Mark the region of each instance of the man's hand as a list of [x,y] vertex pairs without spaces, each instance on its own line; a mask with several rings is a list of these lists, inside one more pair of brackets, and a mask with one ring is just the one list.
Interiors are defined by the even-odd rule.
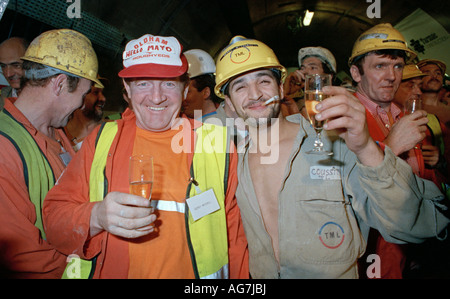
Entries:
[[112,192],[107,195],[103,201],[97,203],[92,210],[90,225],[90,233],[91,237],[96,235],[102,231],[106,231],[114,235],[126,238],[135,238],[143,236],[153,232],[154,228],[152,224],[156,219],[156,215],[153,214],[154,210],[150,205],[150,201],[142,197],[124,193]]
[[392,149],[395,155],[399,155],[413,148],[424,139],[426,135],[425,133],[427,129],[426,124],[428,123],[427,114],[424,110],[419,110],[411,114],[404,116],[397,122],[393,125],[387,137],[383,142]]
[[297,70],[288,75],[288,76],[285,81],[284,86],[284,91],[285,95],[291,95],[304,88],[305,76],[305,75],[302,70]]
[[440,155],[439,149],[437,146],[429,145],[422,145],[422,153],[424,161],[425,164],[432,168],[436,167],[439,161]]
[[365,109],[358,99],[348,92],[345,88],[332,86],[328,86],[323,89],[325,94],[330,96],[315,107],[320,113],[316,115],[316,120],[328,120],[323,129],[330,130],[336,130],[340,137],[344,139],[349,149],[355,153],[362,164],[369,166],[378,166],[384,159],[384,154],[370,136],[367,125],[366,118]]

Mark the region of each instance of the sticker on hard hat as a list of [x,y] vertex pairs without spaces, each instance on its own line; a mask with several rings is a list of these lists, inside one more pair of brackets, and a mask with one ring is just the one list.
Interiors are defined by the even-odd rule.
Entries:
[[219,60],[223,60],[229,53],[230,55],[230,61],[236,64],[240,64],[245,62],[249,60],[251,56],[251,51],[250,47],[260,47],[256,44],[247,44],[243,45],[237,46],[227,51]]
[[376,33],[372,33],[374,34],[369,34],[361,36],[359,39],[359,41],[361,41],[369,39],[386,39],[388,36],[388,34]]
[[152,63],[179,66],[183,64],[179,56],[181,48],[178,42],[174,37],[169,37],[161,38],[157,36],[145,35],[139,39],[135,40],[128,43],[123,54],[124,64],[125,67],[130,67],[131,65],[138,64]]

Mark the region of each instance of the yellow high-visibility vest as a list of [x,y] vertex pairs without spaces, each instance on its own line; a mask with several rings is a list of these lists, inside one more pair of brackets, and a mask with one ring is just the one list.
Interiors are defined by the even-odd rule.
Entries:
[[[220,206],[219,210],[194,221],[186,203],[162,201],[156,204],[158,209],[175,212],[184,213],[186,221],[186,233],[194,271],[196,278],[229,278],[228,263],[228,249],[226,215],[224,206],[228,174],[228,141],[226,128],[208,124],[203,124],[203,126],[196,130],[197,138],[191,169],[192,182],[188,185],[187,196],[192,197],[196,195],[201,191],[213,190]],[[104,171],[110,148],[118,131],[117,122],[108,122],[100,129],[97,139],[97,143],[89,180],[90,190],[90,202],[102,201],[108,191],[107,180],[104,175]],[[77,278],[91,278],[94,272],[95,262],[72,258],[66,268],[63,278],[73,278],[71,271],[75,263],[81,270]],[[193,182],[198,183],[198,188],[193,187]]]

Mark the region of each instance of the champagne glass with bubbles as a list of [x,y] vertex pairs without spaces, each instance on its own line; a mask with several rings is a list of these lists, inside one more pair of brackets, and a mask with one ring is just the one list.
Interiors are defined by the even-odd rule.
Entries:
[[129,189],[131,194],[140,196],[150,200],[151,198],[153,183],[153,157],[148,155],[134,155],[130,157],[129,166]]
[[331,86],[331,75],[327,74],[323,75],[314,74],[316,75],[307,75],[305,79],[305,104],[309,120],[311,124],[314,128],[316,132],[316,139],[314,143],[314,148],[306,153],[311,154],[332,155],[333,153],[324,149],[324,145],[321,139],[321,135],[323,127],[325,121],[320,121],[316,120],[315,116],[318,112],[315,107],[319,103],[325,99],[330,96],[323,94],[323,86]]

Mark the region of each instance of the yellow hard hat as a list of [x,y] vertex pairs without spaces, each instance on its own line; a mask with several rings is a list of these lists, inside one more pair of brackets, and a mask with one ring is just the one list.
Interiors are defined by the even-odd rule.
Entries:
[[216,64],[216,81],[215,92],[217,96],[224,98],[225,96],[222,89],[230,80],[239,75],[249,71],[261,68],[273,68],[279,70],[281,73],[281,80],[284,81],[287,75],[285,67],[280,64],[272,49],[260,41],[253,39],[248,39],[242,36],[235,36],[227,47],[222,50],[218,57]]
[[407,80],[413,78],[426,76],[426,74],[422,73],[416,64],[406,64],[403,70],[402,80]]
[[443,61],[435,59],[426,59],[419,61],[418,64],[417,64],[419,68],[421,68],[426,65],[429,64],[434,64],[438,66],[443,74],[444,75],[445,75],[446,69],[446,65]]
[[68,29],[57,29],[44,32],[32,41],[22,59],[34,62],[54,68],[70,74],[84,78],[92,81],[103,88],[103,85],[97,77],[98,73],[98,62],[96,54],[89,39],[84,35],[76,31]]
[[404,37],[397,29],[393,28],[391,24],[387,23],[382,23],[384,24],[379,24],[371,28],[358,37],[354,45],[351,56],[349,60],[349,65],[351,66],[355,58],[361,55],[368,53],[372,51],[393,49],[394,50],[401,50],[405,51],[409,59],[408,60],[413,60],[417,55],[416,53],[408,48],[406,41]]

